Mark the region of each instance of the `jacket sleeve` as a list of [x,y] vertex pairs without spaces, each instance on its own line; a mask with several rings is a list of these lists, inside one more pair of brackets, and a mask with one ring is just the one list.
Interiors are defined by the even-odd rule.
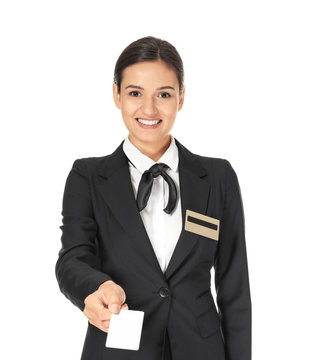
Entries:
[[98,249],[96,236],[97,232],[97,224],[94,218],[93,209],[91,201],[90,190],[88,178],[85,172],[85,165],[81,159],[74,160],[74,162],[71,170],[67,177],[64,191],[62,208],[63,224],[60,228],[62,232],[61,240],[62,246],[58,254],[58,259],[55,266],[55,272],[58,284],[61,291],[73,304],[83,311],[85,306],[84,301],[87,296],[98,289],[99,285],[107,280],[111,280],[110,276],[100,271],[100,259],[98,255]]
[[222,220],[220,223],[218,247],[215,260],[215,285],[218,309],[225,346],[226,356],[226,360],[251,360],[251,301],[246,248],[245,235],[245,225],[243,205],[240,188],[237,176],[229,161],[224,159],[225,165],[225,196]]

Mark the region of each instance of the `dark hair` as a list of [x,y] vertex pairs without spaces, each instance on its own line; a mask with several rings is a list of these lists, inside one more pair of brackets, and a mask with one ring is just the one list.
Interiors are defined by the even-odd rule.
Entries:
[[114,82],[117,86],[119,94],[121,90],[122,74],[124,69],[130,65],[140,62],[147,61],[154,61],[161,60],[174,68],[179,84],[180,93],[184,85],[184,72],[182,59],[174,46],[165,40],[151,36],[147,36],[136,40],[126,47],[120,55],[116,63],[114,73]]

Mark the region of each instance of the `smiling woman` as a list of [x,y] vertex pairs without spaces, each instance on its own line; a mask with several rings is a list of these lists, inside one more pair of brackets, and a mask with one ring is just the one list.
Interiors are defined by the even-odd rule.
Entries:
[[139,41],[138,49],[139,55],[135,63],[135,53],[138,44],[133,43],[125,49],[116,63],[113,88],[113,95],[116,106],[121,110],[123,119],[129,132],[129,140],[146,155],[157,161],[169,146],[170,142],[170,132],[173,126],[178,112],[183,107],[185,89],[183,84],[184,78],[183,63],[175,48],[166,42],[160,41],[158,50],[158,40],[149,37],[147,41]]
[[[121,112],[128,134],[114,152],[105,156],[76,159],[66,181],[63,200],[62,246],[56,265],[56,275],[61,292],[88,317],[88,327],[81,360],[117,359],[160,360],[192,359],[201,360],[251,360],[251,303],[247,262],[242,199],[237,175],[228,160],[198,155],[185,148],[171,133],[178,112],[182,109],[185,94],[183,63],[175,47],[165,40],[149,36],[132,43],[124,50],[116,62],[113,86],[114,103]],[[125,310],[138,310],[145,312],[138,352],[125,349],[105,347],[112,315]],[[217,309],[210,289],[210,270],[214,266]]]

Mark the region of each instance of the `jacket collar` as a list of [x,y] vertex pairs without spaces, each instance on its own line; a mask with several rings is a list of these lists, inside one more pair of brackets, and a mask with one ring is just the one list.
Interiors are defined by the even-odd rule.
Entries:
[[[123,150],[128,158],[132,166],[133,166],[142,174],[152,166],[156,163],[153,159],[142,153],[130,140],[127,135],[123,143]],[[171,134],[171,141],[169,146],[161,157],[157,162],[164,163],[168,165],[170,169],[177,173],[178,170],[178,161],[179,163],[178,148],[176,144],[174,138]]]
[[[127,166],[129,160],[123,150],[123,145],[125,140],[123,140],[114,152],[107,157],[106,160],[99,173],[102,177],[108,178],[122,167]],[[197,160],[197,156],[191,152],[174,137],[175,143],[178,149],[179,153],[179,163],[184,167],[191,172],[195,174],[199,177],[202,177],[206,175],[206,172],[199,162]]]

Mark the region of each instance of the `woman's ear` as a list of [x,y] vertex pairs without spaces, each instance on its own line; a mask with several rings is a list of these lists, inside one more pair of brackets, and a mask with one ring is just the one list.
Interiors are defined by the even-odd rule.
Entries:
[[118,109],[122,109],[121,108],[120,93],[119,95],[117,85],[116,83],[113,83],[113,97],[115,104]]
[[185,87],[183,87],[181,94],[179,99],[178,110],[179,111],[182,109],[184,101],[185,89]]

